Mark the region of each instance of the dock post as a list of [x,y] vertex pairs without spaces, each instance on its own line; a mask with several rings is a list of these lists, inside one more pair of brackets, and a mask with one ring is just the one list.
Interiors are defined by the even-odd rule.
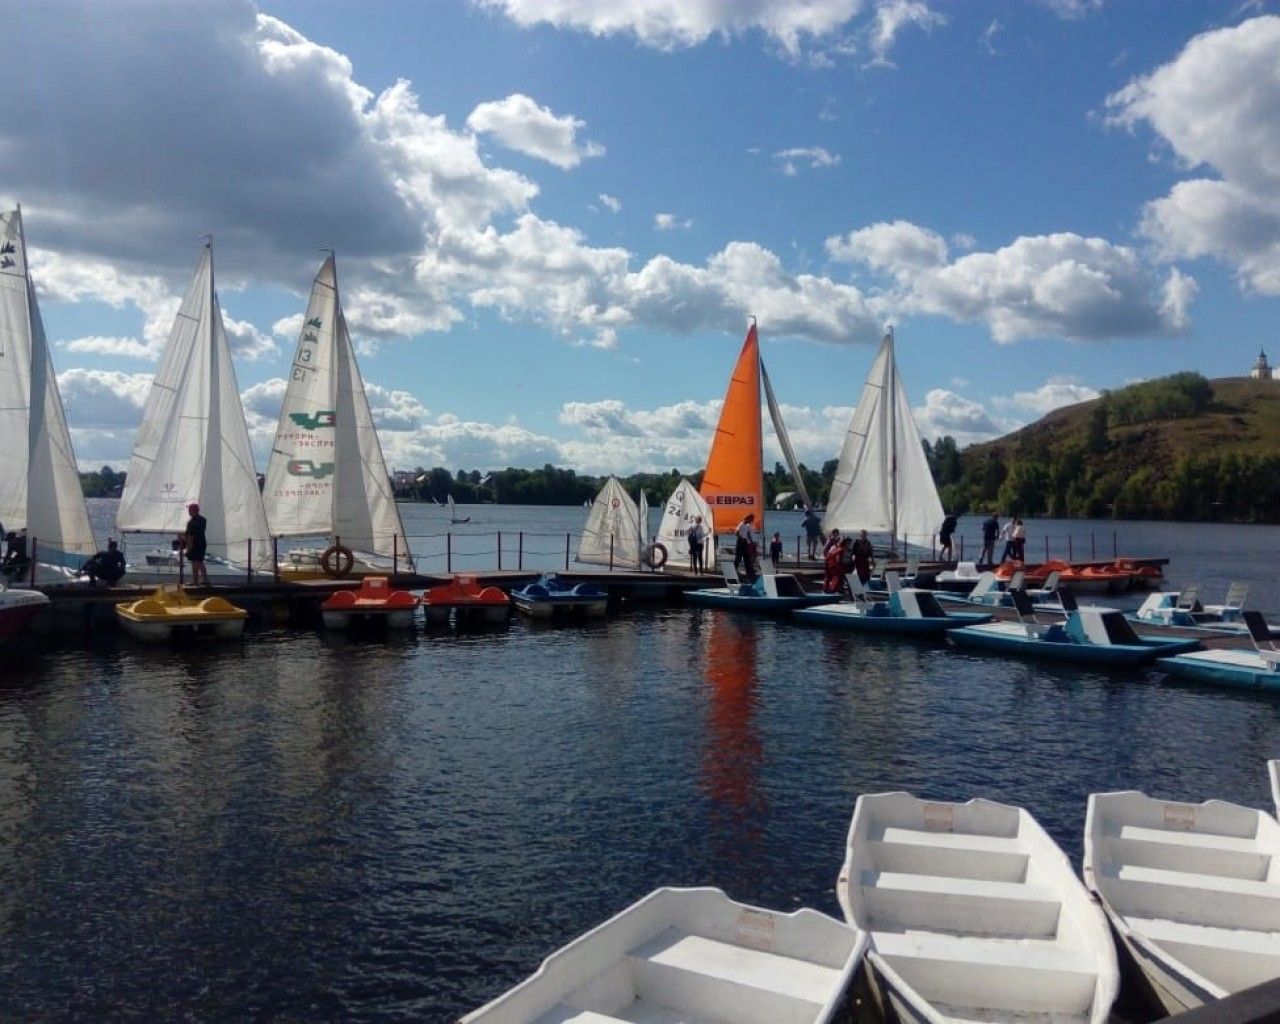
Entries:
[[1049,537],[1046,533],[1045,538],[1045,562],[1049,561]]
[[30,556],[30,586],[34,588],[36,581],[36,570],[38,559],[38,537],[33,536],[32,540]]
[[1113,531],[1113,559],[1118,558],[1118,535],[1117,531]]
[[798,565],[801,561],[801,537],[798,535],[796,539],[796,561]]
[[1095,536],[1091,530],[1090,536],[1091,548],[1091,559],[1096,561],[1096,547]]
[[609,571],[612,572],[614,567],[614,536],[611,532],[610,537],[609,562]]
[[570,563],[571,533],[566,532],[565,555],[565,572],[569,571]]
[[246,583],[252,585],[253,570],[252,547],[252,537],[246,539],[247,553],[247,568]]
[[518,561],[517,568],[519,571],[523,571],[523,531],[519,531],[518,536]]
[[1073,548],[1072,537],[1069,532],[1067,536],[1068,544],[1068,562],[1073,562]]
[[498,571],[502,571],[502,535],[500,531],[497,534],[497,567]]
[[398,576],[398,534],[393,532],[393,570],[392,574],[393,578]]
[[279,584],[279,570],[278,537],[274,536],[271,539],[272,544],[273,574],[274,582]]
[[452,535],[449,531],[446,535],[446,571],[451,574],[452,572],[452,548],[451,541]]

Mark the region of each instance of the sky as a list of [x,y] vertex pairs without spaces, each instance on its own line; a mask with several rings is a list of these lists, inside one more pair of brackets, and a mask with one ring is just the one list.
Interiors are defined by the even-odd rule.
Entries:
[[894,326],[900,371],[924,438],[952,435],[963,445],[1004,434],[1056,408],[1138,380],[1189,369],[1214,377],[1245,375],[1260,349],[1280,346],[1280,3],[1162,0],[380,0],[344,5],[308,0],[45,0],[11,8],[0,42],[0,203],[21,206],[39,300],[81,468],[126,467],[152,375],[206,235],[212,233],[218,288],[260,471],[264,469],[311,281],[329,246],[337,252],[342,295],[389,468],[487,469],[555,464],[591,474],[700,469],[749,316],[758,318],[762,352],[799,459],[814,468],[835,457],[885,325]]

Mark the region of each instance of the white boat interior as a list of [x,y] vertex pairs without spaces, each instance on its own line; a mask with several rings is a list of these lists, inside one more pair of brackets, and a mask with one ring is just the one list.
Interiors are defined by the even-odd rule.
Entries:
[[810,1024],[829,1022],[841,1005],[862,957],[866,937],[852,928],[809,908],[786,914],[736,903],[719,890],[662,888],[552,954],[530,978],[482,1008],[462,1018],[459,1024]]
[[846,920],[869,934],[868,961],[882,999],[887,999],[902,1019],[922,1021],[977,1021],[1098,1022],[1105,1021],[1119,985],[1114,946],[1104,921],[1060,849],[1026,810],[981,799],[960,803],[929,802],[899,791],[858,798],[837,889]]
[[1176,1012],[1280,976],[1280,826],[1270,814],[1218,800],[1197,804],[1168,801],[1129,791],[1090,795],[1086,821],[1084,868],[1086,884],[1098,894],[1117,929],[1170,1012]]

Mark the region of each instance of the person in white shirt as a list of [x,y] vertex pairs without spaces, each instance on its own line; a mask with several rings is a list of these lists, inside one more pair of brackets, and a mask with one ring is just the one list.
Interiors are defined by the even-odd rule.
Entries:
[[1015,520],[1010,518],[1001,528],[999,536],[1001,540],[1005,542],[1000,561],[1002,562],[1016,557],[1015,553],[1016,549],[1013,538]]
[[694,521],[688,528],[686,534],[690,556],[690,569],[693,574],[699,575],[703,572],[704,566],[703,550],[707,532],[701,516],[697,516]]
[[1025,544],[1026,532],[1023,522],[1020,517],[1015,517],[1012,523],[1014,523],[1010,538],[1013,548],[1012,554],[1014,559],[1021,561],[1025,561]]
[[735,570],[749,582],[753,582],[756,575],[754,566],[755,542],[753,533],[755,518],[754,513],[749,513],[738,525],[736,529],[736,537],[734,562]]

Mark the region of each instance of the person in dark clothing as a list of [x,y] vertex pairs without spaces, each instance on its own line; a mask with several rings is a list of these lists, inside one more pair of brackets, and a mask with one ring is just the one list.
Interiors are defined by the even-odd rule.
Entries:
[[814,560],[817,556],[817,547],[823,538],[821,521],[811,507],[806,510],[806,514],[802,522],[806,537],[808,558]]
[[958,525],[958,517],[953,513],[947,513],[939,529],[939,559],[954,560],[952,541],[952,537]]
[[736,529],[736,537],[734,563],[735,569],[746,582],[753,582],[756,577],[755,560],[756,548],[754,534],[755,515],[750,512],[738,525]]
[[6,548],[3,560],[0,564],[0,573],[10,580],[20,577],[26,570],[30,563],[27,548],[25,533],[11,531],[6,534]]
[[699,575],[704,571],[704,546],[707,535],[707,529],[703,523],[701,516],[696,516],[694,522],[688,527],[686,535],[690,554],[690,566],[692,574]]
[[184,533],[185,553],[192,566],[192,585],[210,585],[205,562],[207,546],[207,520],[200,513],[199,504],[193,503],[188,506],[189,520]]
[[769,547],[769,555],[772,566],[776,574],[779,567],[783,551],[783,544],[779,533],[775,532],[772,537]]
[[983,521],[982,528],[983,545],[980,555],[976,564],[980,566],[984,564],[991,565],[994,560],[994,548],[997,537],[1000,531],[1000,525],[997,515],[993,512],[989,518]]
[[874,550],[866,530],[862,530],[859,537],[852,544],[853,567],[855,572],[864,587],[869,583],[874,557]]
[[114,539],[109,539],[107,550],[98,552],[87,561],[81,570],[81,574],[87,575],[91,583],[96,584],[100,578],[109,586],[115,586],[125,574],[126,568],[123,554],[119,551],[117,543]]

